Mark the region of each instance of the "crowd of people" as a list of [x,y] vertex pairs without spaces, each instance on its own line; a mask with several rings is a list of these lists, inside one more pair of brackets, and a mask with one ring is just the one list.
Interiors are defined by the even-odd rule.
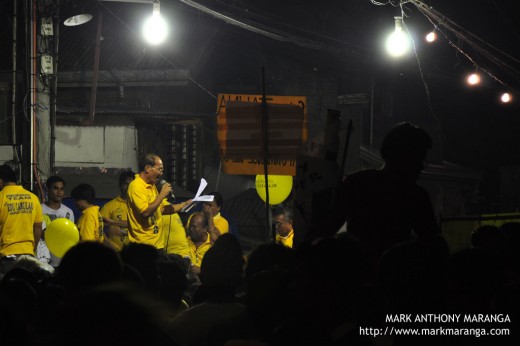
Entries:
[[[416,183],[432,141],[424,130],[406,123],[397,126],[385,137],[380,151],[385,163],[383,169],[362,171],[348,176],[341,184],[322,223],[313,227],[302,242],[294,243],[293,211],[284,204],[273,209],[272,218],[276,236],[273,242],[258,244],[250,253],[244,253],[238,237],[229,231],[229,224],[220,213],[224,198],[217,192],[211,193],[215,198],[188,216],[185,226],[179,214],[191,201],[175,204],[167,202],[173,186],[161,180],[163,164],[159,155],[147,154],[140,163],[138,173],[124,172],[119,178],[120,195],[99,208],[95,203],[95,191],[90,184],[80,184],[72,189],[71,196],[81,215],[77,221],[70,209],[63,205],[65,181],[56,175],[47,180],[48,199],[42,206],[35,195],[16,184],[16,176],[8,166],[0,166],[0,319],[0,341],[7,345],[289,345],[517,345],[519,340],[518,316],[520,305],[520,223],[508,223],[501,227],[481,227],[472,234],[472,247],[457,253],[450,253],[437,225],[427,192]],[[62,258],[57,258],[45,247],[45,225],[57,218],[66,218],[77,224],[80,242],[68,250]],[[494,316],[493,321],[474,319],[448,325],[436,320],[427,324],[408,320],[388,320],[388,316],[416,314],[443,315]],[[457,329],[456,334],[404,335],[383,333],[388,327],[406,329]],[[337,232],[347,222],[347,232]],[[492,329],[498,335],[488,336]]]

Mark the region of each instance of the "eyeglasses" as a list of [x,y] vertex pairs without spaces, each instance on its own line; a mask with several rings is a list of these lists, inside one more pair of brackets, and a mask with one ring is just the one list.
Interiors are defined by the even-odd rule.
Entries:
[[289,221],[275,221],[277,222],[273,222],[273,226],[276,227],[278,227],[283,224],[289,223]]
[[192,229],[195,230],[200,229],[204,229],[205,227],[201,225],[189,224],[188,229]]
[[164,167],[162,166],[156,167],[158,166],[152,166],[152,167],[157,169],[159,172],[163,172],[164,171]]

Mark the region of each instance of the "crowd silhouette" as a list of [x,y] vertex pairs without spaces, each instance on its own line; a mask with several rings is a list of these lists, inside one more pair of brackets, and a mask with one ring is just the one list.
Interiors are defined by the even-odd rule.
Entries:
[[[518,345],[520,296],[520,223],[507,223],[500,227],[482,226],[471,235],[471,247],[452,254],[433,219],[427,194],[415,183],[431,142],[425,132],[405,123],[391,132],[382,149],[386,164],[382,170],[357,173],[347,178],[340,187],[331,213],[318,228],[309,233],[309,239],[292,248],[273,242],[259,244],[249,253],[243,253],[238,237],[230,232],[219,236],[203,257],[199,272],[194,273],[189,260],[177,255],[172,255],[146,244],[130,243],[119,252],[98,242],[80,242],[65,254],[55,272],[50,271],[29,257],[20,258],[0,281],[0,342],[5,345],[349,345],[357,346],[376,345]],[[400,328],[507,330],[508,335],[381,335],[387,327]],[[494,320],[462,320],[449,324],[438,321],[388,321],[388,315],[426,315],[495,316]],[[336,232],[346,220],[347,233]]]

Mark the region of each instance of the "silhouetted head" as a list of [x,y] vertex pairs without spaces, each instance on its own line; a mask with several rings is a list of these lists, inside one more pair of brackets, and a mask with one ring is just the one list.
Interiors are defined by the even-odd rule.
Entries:
[[241,246],[237,238],[229,232],[220,236],[206,253],[202,261],[200,277],[201,283],[208,287],[227,287],[234,288],[240,281],[242,277],[243,267],[244,263]]
[[503,253],[506,248],[504,233],[502,230],[495,226],[491,225],[482,225],[473,231],[471,235],[471,243],[474,248],[483,249],[499,255],[503,254]]
[[285,272],[291,268],[294,260],[294,252],[290,249],[278,243],[269,242],[261,244],[255,247],[248,256],[247,265],[245,269],[245,277],[248,279],[262,272],[271,271],[278,271]]
[[432,147],[432,140],[426,131],[409,123],[401,123],[392,129],[384,138],[380,151],[382,158],[386,161],[385,168],[399,175],[404,179],[409,180],[417,180],[424,166],[424,161],[426,158],[428,150]]
[[158,264],[159,258],[159,251],[152,245],[141,243],[130,243],[122,249],[120,254],[124,263],[136,269],[142,278],[148,291],[154,294],[159,294],[161,283],[160,273]]
[[13,169],[9,166],[4,164],[5,165],[0,166],[0,191],[3,187],[3,186],[9,183],[16,183],[16,175]]
[[116,281],[121,279],[123,271],[123,264],[118,254],[113,250],[102,244],[95,242],[81,242],[67,251],[63,257],[58,269],[58,274],[65,286],[71,290],[76,290],[88,287]]

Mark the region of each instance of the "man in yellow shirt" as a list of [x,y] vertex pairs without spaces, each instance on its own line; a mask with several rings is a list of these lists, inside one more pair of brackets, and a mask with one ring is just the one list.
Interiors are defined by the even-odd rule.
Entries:
[[128,236],[129,242],[142,243],[151,245],[161,250],[165,248],[165,242],[163,230],[163,221],[162,216],[179,212],[189,201],[174,205],[168,203],[166,199],[172,192],[171,184],[167,183],[163,184],[158,192],[156,185],[164,170],[163,163],[160,157],[154,153],[149,153],[139,162],[139,172],[129,186],[127,203],[128,207],[128,215],[129,229]]
[[105,239],[103,230],[104,226],[103,219],[99,211],[99,206],[95,205],[95,190],[90,184],[80,184],[71,191],[71,195],[75,205],[82,214],[76,224],[79,231],[81,241],[94,241],[104,243]]
[[43,216],[41,205],[37,196],[22,187],[16,184],[16,174],[7,164],[0,166],[0,276],[6,272],[20,255],[29,255],[34,256],[36,248],[41,237]]
[[204,202],[203,207],[203,212],[208,216],[212,216],[208,219],[210,226],[214,227],[215,231],[215,235],[212,241],[214,242],[219,235],[229,232],[229,224],[227,220],[220,215],[220,210],[223,204],[223,199],[222,195],[218,192],[211,192],[206,195],[210,195],[214,196],[213,202]]
[[276,232],[276,242],[281,244],[292,249],[294,236],[292,211],[288,208],[278,207],[273,212],[273,224],[275,228]]
[[102,207],[100,212],[103,218],[105,229],[105,233],[108,239],[107,244],[114,248],[115,250],[120,251],[124,245],[128,244],[128,220],[127,194],[129,185],[135,178],[135,173],[131,171],[124,171],[119,176],[119,183],[120,195],[109,201]]
[[213,243],[211,240],[208,218],[203,212],[195,212],[190,217],[188,221],[188,226],[187,226],[189,234],[188,242],[190,250],[190,257],[192,266],[191,268],[193,273],[198,275],[200,272],[200,268],[204,255],[211,247]]

